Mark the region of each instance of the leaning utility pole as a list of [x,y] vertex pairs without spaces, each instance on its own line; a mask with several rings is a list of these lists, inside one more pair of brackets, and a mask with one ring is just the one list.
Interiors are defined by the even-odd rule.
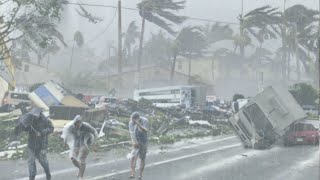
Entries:
[[118,0],[118,73],[120,74],[122,71],[122,21],[121,17],[122,19],[121,12],[121,0]]

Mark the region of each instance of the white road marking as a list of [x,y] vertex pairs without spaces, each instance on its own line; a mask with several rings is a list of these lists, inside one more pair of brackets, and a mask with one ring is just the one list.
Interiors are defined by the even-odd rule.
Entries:
[[[179,151],[180,150],[194,148],[200,146],[223,141],[236,138],[236,136],[228,136],[230,137],[221,138],[210,141],[205,142],[192,145],[188,146],[184,146],[179,148],[172,149],[165,151],[156,151],[152,153],[148,153],[148,155],[152,155],[157,154],[160,152],[167,152],[167,153]],[[72,172],[76,172],[78,170],[75,168],[70,168],[66,169],[55,171],[51,173],[52,176],[64,174]],[[101,162],[88,165],[87,164],[87,169],[90,168],[100,166],[108,165],[115,162],[115,160],[110,160],[112,161],[105,162]],[[39,174],[38,176],[37,174],[37,179],[43,179],[47,176],[44,174]],[[114,176],[114,174],[125,173],[121,171],[117,171],[119,172],[111,173],[110,173],[111,175],[107,177]],[[17,180],[29,180],[29,177],[23,177],[25,178],[14,179]],[[121,158],[123,159],[118,159],[118,161],[127,160],[126,158]],[[129,170],[123,170],[126,172]]]
[[[215,152],[229,149],[237,147],[239,147],[243,144],[239,143],[231,145],[218,148],[201,152],[189,155],[179,157],[157,162],[146,165],[146,168],[152,167],[160,165],[177,161],[181,160],[198,156],[206,154]],[[92,177],[94,178],[90,178],[87,180],[95,180],[102,179],[114,176],[118,174],[121,174],[130,172],[130,170],[128,168],[127,170],[117,171],[119,172],[110,173],[100,176]]]

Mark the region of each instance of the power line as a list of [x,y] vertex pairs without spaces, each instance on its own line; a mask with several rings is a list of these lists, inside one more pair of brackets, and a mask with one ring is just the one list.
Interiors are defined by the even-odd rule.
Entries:
[[[211,22],[224,24],[235,25],[239,25],[239,23],[231,22],[222,21],[218,21],[210,19],[197,18],[193,17],[185,17],[187,18],[185,19],[198,21]],[[99,7],[112,8],[117,9],[117,7],[116,6],[108,5],[96,4],[80,3],[71,3],[67,2],[64,4],[73,5],[89,6],[94,7]],[[139,11],[139,9],[127,7],[122,7],[122,9],[134,11]]]
[[92,42],[97,40],[100,36],[104,34],[113,23],[117,13],[117,7],[116,9],[113,16],[111,20],[104,30],[102,31],[93,38],[86,43],[87,44],[91,43]]

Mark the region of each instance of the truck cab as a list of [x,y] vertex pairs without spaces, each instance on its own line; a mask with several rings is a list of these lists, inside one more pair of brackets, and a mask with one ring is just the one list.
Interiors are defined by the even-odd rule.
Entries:
[[295,122],[305,118],[306,116],[304,112],[289,92],[289,91],[284,88],[280,87],[270,87],[272,86],[266,88],[259,94],[253,98],[244,106],[236,113],[228,119],[235,132],[239,136],[243,143],[245,147],[252,148],[260,149],[264,149],[270,147],[277,139],[277,138],[282,136],[290,125]]

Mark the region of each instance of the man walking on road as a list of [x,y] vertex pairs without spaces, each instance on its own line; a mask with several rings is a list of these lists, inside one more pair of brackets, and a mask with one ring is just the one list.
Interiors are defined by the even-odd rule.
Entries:
[[131,115],[131,118],[129,124],[129,129],[131,140],[132,140],[133,150],[132,152],[137,152],[135,153],[134,153],[131,159],[131,174],[129,177],[130,179],[135,178],[135,172],[136,162],[139,156],[140,162],[140,166],[139,179],[141,180],[142,178],[143,171],[145,166],[145,162],[147,150],[148,139],[147,135],[148,129],[148,120],[144,117],[140,117],[139,113],[135,112]]
[[48,135],[52,133],[54,129],[52,122],[44,116],[40,108],[33,108],[30,112],[20,117],[19,123],[15,128],[15,132],[16,138],[23,130],[29,133],[28,141],[28,145],[27,147],[29,156],[28,157],[29,180],[34,180],[37,173],[36,164],[35,160],[38,159],[46,174],[46,179],[51,180],[51,176],[50,172],[49,165],[47,158]]
[[75,167],[77,167],[79,170],[78,176],[80,180],[84,179],[83,178],[86,166],[86,160],[89,153],[89,146],[91,146],[94,142],[97,137],[98,137],[98,133],[95,128],[92,127],[89,123],[83,122],[81,117],[82,116],[78,115],[74,118],[74,120],[64,126],[63,133],[61,137],[64,139],[64,143],[69,145],[70,151],[70,156],[71,160]]

